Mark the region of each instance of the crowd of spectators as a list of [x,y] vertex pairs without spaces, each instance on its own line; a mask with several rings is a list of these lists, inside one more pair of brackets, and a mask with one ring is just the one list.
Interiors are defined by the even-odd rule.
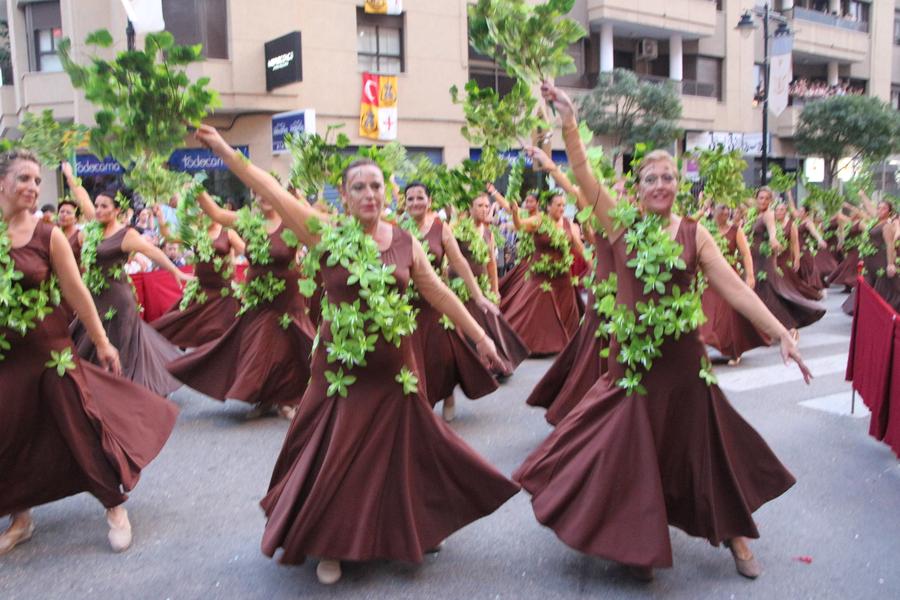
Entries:
[[835,96],[850,95],[861,95],[866,92],[863,88],[852,86],[846,81],[840,83],[836,85],[830,85],[824,81],[801,78],[793,81],[790,87],[789,94],[794,104]]

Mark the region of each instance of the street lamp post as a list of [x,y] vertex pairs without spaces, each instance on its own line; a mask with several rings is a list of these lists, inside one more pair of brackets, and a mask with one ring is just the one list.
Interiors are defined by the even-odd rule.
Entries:
[[756,28],[753,18],[754,13],[761,18],[763,29],[764,46],[762,102],[763,106],[762,125],[762,143],[761,152],[762,172],[761,183],[766,186],[768,175],[768,129],[769,107],[770,73],[769,46],[770,37],[769,30],[770,18],[779,21],[779,26],[775,33],[777,35],[785,34],[789,32],[785,18],[779,14],[771,11],[767,1],[762,8],[758,7],[752,11],[746,11],[741,17],[736,29],[746,37]]

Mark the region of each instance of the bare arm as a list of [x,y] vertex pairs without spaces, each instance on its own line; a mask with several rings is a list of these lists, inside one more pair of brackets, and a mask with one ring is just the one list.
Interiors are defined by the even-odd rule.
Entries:
[[798,218],[798,210],[791,190],[787,190],[786,194],[787,196],[787,204],[789,212],[795,220]]
[[744,271],[744,281],[752,290],[755,286],[755,276],[752,257],[746,236],[741,228],[737,228],[736,239],[736,244],[741,255],[741,259]]
[[74,310],[85,327],[90,338],[97,349],[98,357],[104,366],[117,374],[122,373],[117,352],[108,339],[92,298],[82,280],[80,272],[69,244],[61,230],[53,228],[50,241],[50,259],[53,270],[58,278],[62,295]]
[[886,259],[887,257],[886,274],[890,277],[894,277],[896,274],[896,249],[894,241],[896,236],[895,230],[896,226],[892,221],[888,220],[885,224],[882,230],[882,235],[886,245]]
[[473,318],[461,302],[439,278],[429,263],[421,244],[413,236],[412,243],[412,264],[410,272],[412,279],[421,295],[436,309],[449,317],[454,324],[469,338],[476,341],[476,348],[480,356],[496,367],[504,367],[503,362],[497,354],[493,342]]
[[702,225],[698,225],[696,234],[699,260],[702,271],[715,291],[719,293],[732,307],[747,318],[758,328],[771,338],[780,341],[782,357],[785,362],[790,358],[796,362],[805,380],[808,384],[812,376],[803,361],[796,343],[787,330],[771,313],[755,293],[748,287],[743,284],[738,276],[723,257],[711,235]]
[[584,255],[584,246],[581,234],[578,227],[577,228],[574,224],[570,225],[572,237],[573,251],[577,252],[583,259]]
[[489,242],[489,261],[487,265],[487,270],[491,285],[491,288],[496,297],[499,297],[499,283],[498,268],[496,260],[496,249],[492,231]]
[[238,213],[218,206],[208,194],[204,191],[197,195],[198,203],[202,210],[215,222],[220,224],[225,227],[234,227],[238,218]]
[[232,229],[228,229],[227,234],[231,247],[234,252],[235,256],[244,254],[246,249],[246,245],[242,238],[238,234],[237,232]]
[[478,299],[484,297],[480,288],[468,262],[463,256],[456,240],[449,227],[445,226],[442,229],[442,244],[450,265],[457,274],[463,279],[472,298]]
[[287,227],[293,231],[301,242],[308,246],[316,245],[319,238],[309,230],[310,219],[327,220],[327,216],[315,210],[304,200],[295,197],[283,187],[277,180],[264,170],[254,165],[243,155],[234,149],[223,139],[215,128],[203,124],[197,131],[196,135],[199,141],[208,147],[222,159],[231,172],[235,174],[243,183],[266,199],[279,214]]
[[62,164],[62,170],[67,182],[68,186],[72,192],[73,197],[78,204],[82,214],[85,220],[90,221],[95,220],[95,209],[89,195],[83,186],[77,180],[70,164],[66,162]]
[[542,94],[545,100],[553,103],[562,119],[563,135],[570,164],[579,187],[583,192],[586,199],[593,207],[593,212],[604,228],[609,238],[613,241],[617,236],[618,232],[614,231],[614,227],[609,214],[616,206],[616,202],[604,185],[595,178],[588,163],[585,147],[579,135],[574,105],[569,97],[547,81],[541,87]]
[[132,253],[137,252],[146,256],[152,260],[174,276],[178,281],[188,281],[194,278],[183,272],[169,260],[169,258],[157,247],[151,244],[133,229],[129,229],[124,236],[121,247],[124,252]]
[[868,195],[865,190],[859,189],[858,195],[861,201],[861,205],[869,218],[875,217],[877,214],[877,208]]
[[800,249],[798,228],[796,224],[792,222],[790,230],[790,239],[792,258],[792,268],[795,272],[799,270],[800,262]]
[[783,249],[783,248],[778,240],[776,232],[776,227],[774,215],[769,209],[763,213],[764,222],[766,226],[769,239],[769,243],[775,255],[778,255]]

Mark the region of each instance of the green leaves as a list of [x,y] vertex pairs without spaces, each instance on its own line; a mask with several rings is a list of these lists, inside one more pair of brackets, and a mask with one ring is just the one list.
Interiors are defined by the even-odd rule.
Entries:
[[[197,126],[219,102],[216,92],[208,88],[209,78],[204,78],[192,83],[185,70],[188,65],[202,59],[200,46],[177,46],[169,32],[147,34],[144,50],[120,51],[112,61],[93,56],[85,67],[77,63],[70,56],[71,40],[63,39],[59,45],[60,60],[74,87],[83,90],[86,98],[98,108],[95,117],[96,124],[90,131],[90,148],[98,156],[112,156],[129,171],[140,158],[150,161],[138,166],[140,179],[161,180],[160,166],[175,149],[183,144],[190,125]],[[106,48],[112,44],[112,37],[106,30],[92,32],[86,39],[86,44]],[[159,192],[150,199],[160,198]]]
[[477,4],[468,6],[470,43],[476,51],[492,58],[511,76],[531,85],[576,71],[574,61],[567,51],[570,45],[582,39],[587,33],[579,23],[564,16],[573,8],[574,0],[549,0],[542,4],[535,5],[524,0],[479,0]]
[[329,385],[326,392],[326,396],[333,397],[336,395],[345,398],[348,394],[348,387],[356,382],[356,376],[350,375],[345,375],[343,369],[339,368],[337,372],[325,371],[325,377]]
[[534,129],[548,125],[534,113],[538,102],[532,95],[529,86],[522,80],[516,81],[512,89],[502,98],[491,88],[480,89],[475,80],[470,80],[465,87],[465,97],[461,99],[456,85],[450,88],[452,101],[456,104],[462,104],[467,124],[461,130],[462,135],[475,146],[488,146],[500,150],[505,150],[517,144],[519,140],[529,136]]
[[405,366],[403,366],[400,373],[395,376],[395,381],[401,384],[404,396],[414,394],[418,391],[418,378]]
[[349,138],[343,133],[338,134],[334,142],[330,141],[331,135],[344,126],[343,124],[329,125],[324,136],[316,134],[289,135],[285,136],[285,144],[293,159],[290,175],[290,185],[300,191],[311,201],[320,198],[327,183],[336,181],[341,171],[342,158],[339,152],[349,146]]
[[45,367],[51,369],[55,369],[60,377],[66,376],[67,371],[75,369],[76,367],[71,347],[66,347],[59,352],[51,350],[51,359],[45,363]]
[[[550,238],[550,246],[558,252],[559,257],[548,253],[542,255],[537,261],[532,261],[529,267],[529,273],[542,275],[549,279],[553,279],[568,274],[574,261],[570,248],[568,236],[564,230],[558,227],[547,215],[542,213],[540,223],[536,233]],[[546,287],[542,283],[541,290]],[[548,288],[550,283],[545,282]]]
[[150,205],[164,204],[177,194],[191,181],[191,177],[188,173],[173,171],[168,168],[168,159],[160,154],[138,155],[132,164],[130,170],[122,177],[125,185],[136,192]]
[[96,297],[109,287],[106,276],[100,267],[96,266],[97,250],[104,238],[104,227],[99,221],[90,221],[82,231],[84,238],[81,255],[82,278],[87,288]]
[[716,204],[722,204],[732,208],[739,206],[748,195],[743,176],[743,171],[748,167],[739,150],[728,152],[720,145],[712,149],[704,150],[699,155],[700,178],[704,180],[704,196]]
[[54,119],[52,110],[46,108],[39,116],[32,113],[26,113],[20,126],[22,133],[20,144],[36,153],[43,164],[52,168],[71,159],[76,149],[86,143],[89,138],[89,131],[87,127],[71,123],[65,124],[59,123]]
[[716,385],[718,382],[717,378],[714,373],[712,365],[708,357],[704,355],[701,359],[701,368],[699,374],[700,378],[704,380],[708,386]]

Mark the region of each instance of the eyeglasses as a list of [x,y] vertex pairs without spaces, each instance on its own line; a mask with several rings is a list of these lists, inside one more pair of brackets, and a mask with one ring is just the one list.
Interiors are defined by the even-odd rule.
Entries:
[[641,184],[648,186],[653,186],[657,184],[657,182],[661,180],[665,185],[669,185],[675,182],[677,178],[672,174],[668,173],[660,176],[654,175],[649,175],[641,179]]

